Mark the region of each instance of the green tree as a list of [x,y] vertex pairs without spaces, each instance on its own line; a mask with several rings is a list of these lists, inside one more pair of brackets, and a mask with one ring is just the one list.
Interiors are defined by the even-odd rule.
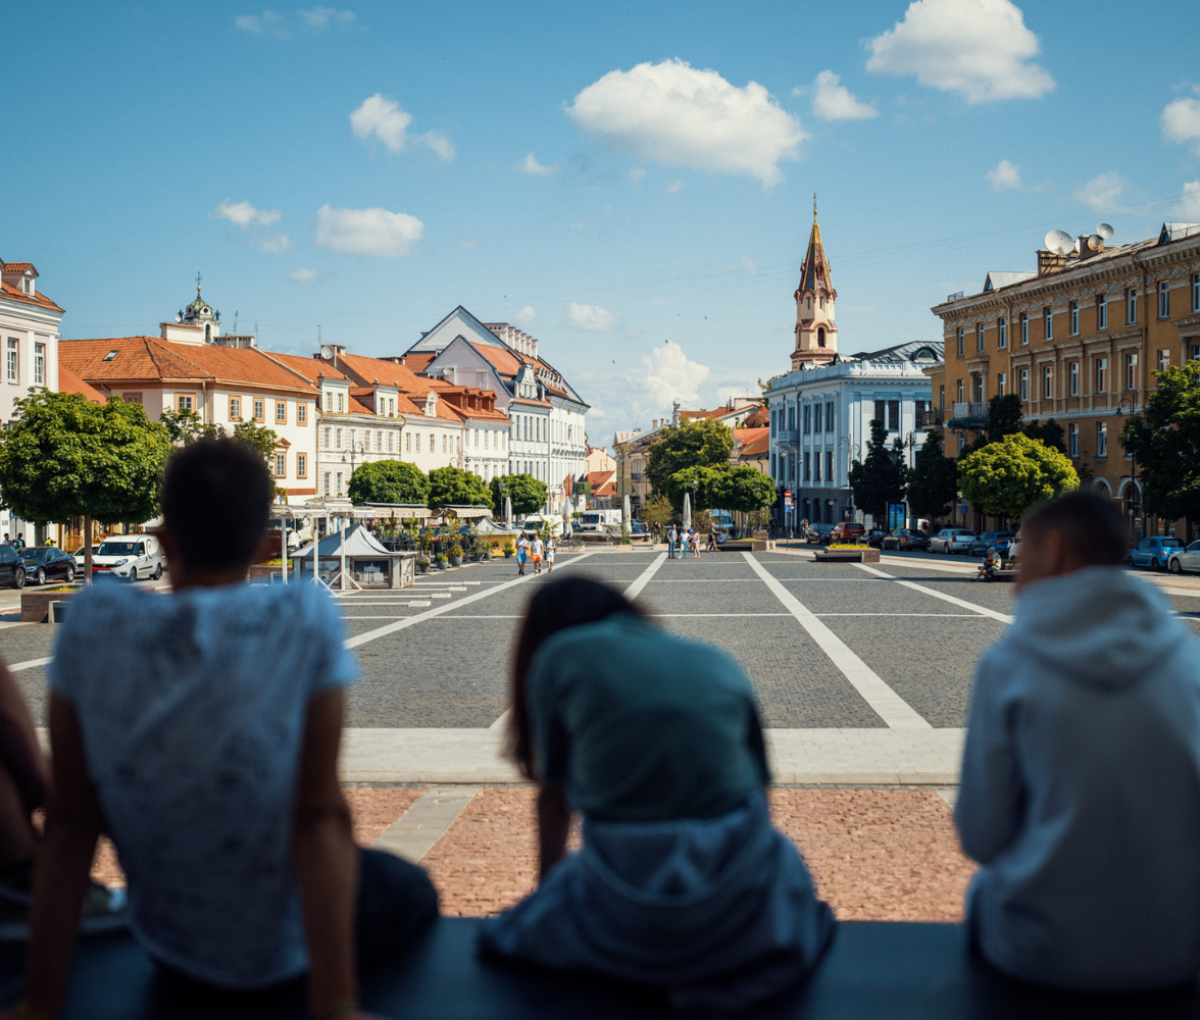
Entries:
[[224,427],[215,423],[206,423],[198,413],[189,409],[177,409],[167,408],[160,413],[159,421],[166,429],[171,442],[178,445],[184,445],[202,438],[219,438],[225,435]]
[[721,471],[712,484],[710,494],[713,501],[712,506],[725,510],[749,514],[773,505],[777,497],[773,479],[748,465],[738,465]]
[[643,506],[641,512],[641,518],[644,522],[652,527],[664,528],[676,518],[676,511],[666,496],[659,494],[650,497]]
[[1123,447],[1134,458],[1141,477],[1143,506],[1145,511],[1172,520],[1187,518],[1189,539],[1194,523],[1200,519],[1200,363],[1190,360],[1185,365],[1157,373],[1158,385],[1146,402],[1144,413],[1131,415],[1125,425],[1120,439]]
[[273,467],[272,460],[275,453],[278,441],[278,436],[274,431],[264,426],[260,426],[253,421],[243,420],[234,425],[233,438],[249,444],[260,452],[269,465]]
[[430,483],[424,473],[413,464],[394,459],[365,463],[354,472],[348,485],[348,496],[354,504],[370,503],[425,504],[429,497]]
[[865,513],[870,514],[878,525],[887,522],[887,504],[903,501],[905,496],[905,470],[895,444],[892,449],[888,448],[886,431],[882,420],[874,419],[870,422],[871,436],[864,461],[855,460],[848,475],[856,506]]
[[0,437],[0,490],[4,506],[20,517],[42,524],[49,522],[65,524],[76,518],[84,518],[85,579],[91,579],[92,520],[107,524],[147,521],[158,514],[162,470],[172,447],[166,427],[148,420],[142,405],[111,397],[105,406],[89,402],[82,394],[50,392],[44,389],[14,401],[16,420]]
[[1065,455],[1022,433],[1017,433],[1005,437],[1001,442],[990,444],[962,459],[959,464],[959,485],[964,496],[987,515],[1018,518],[1036,504],[1078,487],[1079,480],[1071,461]]
[[480,477],[471,472],[453,467],[444,467],[432,470],[429,474],[430,489],[428,499],[428,505],[431,509],[448,505],[473,506],[484,506],[494,510],[494,506],[488,488]]
[[1056,422],[1052,417],[1042,422],[1024,424],[1022,429],[1023,433],[1032,439],[1043,441],[1044,445],[1066,455],[1066,446],[1063,427]]
[[958,464],[957,459],[943,456],[943,436],[939,431],[928,434],[915,456],[913,468],[906,470],[907,500],[911,514],[931,520],[947,516],[956,500],[958,491]]
[[[669,495],[669,480],[679,471],[693,467],[718,467],[727,464],[732,448],[732,431],[720,422],[707,419],[700,421],[686,422],[677,427],[668,427],[663,430],[661,438],[650,446],[646,474],[654,493]],[[680,503],[670,497],[677,510],[681,507],[682,492],[679,492]]]
[[[503,514],[505,495],[511,500],[513,515],[524,515],[540,512],[546,504],[548,492],[546,484],[526,473],[493,478],[490,483],[492,504],[497,513]],[[504,495],[501,495],[501,482],[504,487]]]
[[691,495],[691,507],[693,511],[718,506],[714,501],[713,488],[724,469],[697,465],[679,470],[667,480],[665,493],[673,506],[682,511],[684,493]]

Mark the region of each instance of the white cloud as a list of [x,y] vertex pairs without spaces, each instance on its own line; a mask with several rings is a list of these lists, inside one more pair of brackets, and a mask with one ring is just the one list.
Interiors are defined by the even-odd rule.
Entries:
[[1089,206],[1096,212],[1105,213],[1123,210],[1120,200],[1128,183],[1116,171],[1100,174],[1088,181],[1082,188],[1075,192],[1073,198]]
[[758,269],[757,264],[748,256],[744,256],[740,263],[732,263],[727,266],[730,272],[741,275],[752,276],[757,275]]
[[577,125],[638,158],[671,166],[687,166],[728,174],[753,176],[769,186],[781,180],[780,160],[796,158],[805,136],[798,119],[780,108],[764,87],[752,81],[742,88],[735,87],[714,70],[697,70],[678,58],[656,64],[642,63],[628,71],[614,70],[580,92],[566,111]]
[[356,20],[357,15],[351,10],[341,10],[320,6],[315,6],[309,9],[296,11],[297,16],[306,23],[309,27],[317,29],[326,29],[332,24],[339,24],[344,25]]
[[518,171],[530,175],[547,177],[556,174],[560,168],[560,164],[542,165],[536,159],[534,153],[530,152],[524,159],[513,168]]
[[586,223],[582,220],[574,220],[569,222],[568,227],[571,232],[579,232],[584,230]]
[[261,15],[245,15],[235,18],[235,23],[238,28],[253,34],[271,33],[281,36],[286,36],[286,17],[267,8]]
[[444,161],[450,162],[454,160],[456,155],[456,148],[446,135],[438,131],[430,131],[418,137],[416,141],[429,147],[438,157]]
[[286,234],[275,234],[263,240],[259,245],[259,250],[266,253],[282,254],[292,250],[296,245]]
[[818,74],[814,82],[815,93],[812,102],[813,111],[816,116],[826,121],[869,119],[877,117],[879,112],[874,106],[860,101],[851,94],[848,89],[841,85],[839,76],[829,69]]
[[[1179,98],[1167,105],[1161,115],[1163,135],[1169,140],[1179,143],[1200,142],[1200,100],[1189,98]],[[1200,155],[1200,144],[1196,144],[1196,152]]]
[[318,210],[316,243],[320,247],[333,251],[377,257],[392,257],[410,254],[412,245],[422,237],[424,225],[420,219],[404,213],[394,213],[382,208],[358,209],[334,209],[327,203]]
[[414,118],[402,109],[398,102],[385,98],[382,94],[377,93],[365,100],[350,116],[352,131],[355,137],[366,140],[375,135],[391,152],[401,151],[407,144],[407,129]]
[[676,194],[680,192],[684,186],[684,181],[681,179],[676,179],[667,186],[666,191],[670,194]]
[[645,169],[641,167],[633,167],[629,173],[630,181],[635,187],[640,186],[646,175]]
[[1012,163],[1006,159],[1001,159],[995,168],[985,175],[994,190],[999,191],[1020,188],[1019,166]]
[[667,342],[662,348],[653,348],[649,355],[643,356],[642,361],[647,373],[643,385],[658,408],[667,408],[676,400],[684,404],[697,402],[699,395],[699,387],[710,374],[708,367],[689,360],[678,345]]
[[246,228],[254,226],[270,226],[279,220],[281,214],[277,211],[273,211],[257,209],[247,201],[233,203],[227,199],[218,204],[211,214],[214,218],[227,220],[242,228]]
[[306,267],[302,267],[289,274],[289,278],[294,281],[305,284],[313,284],[318,278],[318,271],[314,268]]
[[477,250],[479,246],[478,240],[473,238],[461,240],[459,242],[459,247],[464,250]]
[[1180,217],[1184,222],[1200,222],[1200,179],[1184,183],[1180,202],[1174,208],[1174,214]]
[[617,325],[616,319],[613,313],[599,306],[579,304],[573,301],[568,304],[566,325],[576,329],[594,332],[607,332],[616,329]]
[[914,75],[922,84],[961,95],[968,104],[1015,98],[1037,98],[1056,87],[1051,74],[1030,60],[1041,50],[1037,36],[1024,25],[1022,11],[1008,0],[916,0],[909,5],[902,21],[867,43],[873,53],[866,65],[868,71],[899,76]]
[[532,306],[526,304],[514,317],[514,321],[524,328],[528,328],[537,317],[537,313]]

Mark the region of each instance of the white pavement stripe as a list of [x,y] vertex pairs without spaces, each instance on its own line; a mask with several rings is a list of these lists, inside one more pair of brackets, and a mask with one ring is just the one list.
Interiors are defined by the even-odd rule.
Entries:
[[932,729],[931,724],[911,707],[880,677],[873,671],[835,634],[808,609],[749,553],[742,553],[746,560],[776,597],[790,612],[880,718],[892,729]]
[[[533,575],[518,577],[489,589],[479,591],[462,598],[366,632],[346,640],[345,647],[350,649],[410,627],[513,587],[530,579]],[[586,552],[558,564],[560,570],[576,565],[594,554],[593,552]]]
[[9,665],[8,669],[12,672],[20,671],[46,665],[52,661],[52,657],[31,660]]
[[632,601],[640,594],[647,584],[667,559],[668,553],[664,551],[658,555],[655,559],[642,573],[639,577],[628,586],[624,593],[626,598]]
[[1014,618],[1010,615],[1000,613],[996,611],[932,589],[918,583],[900,579],[885,572],[863,564],[851,564],[862,570],[873,575],[891,582],[931,596],[946,602],[1010,625]]
[[447,831],[481,788],[477,786],[432,786],[394,823],[371,844],[372,848],[385,850],[418,863]]

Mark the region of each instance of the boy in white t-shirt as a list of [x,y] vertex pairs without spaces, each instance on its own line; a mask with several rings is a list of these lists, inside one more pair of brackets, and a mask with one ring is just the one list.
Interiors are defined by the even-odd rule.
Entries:
[[552,572],[555,556],[556,548],[556,544],[552,536],[545,542],[545,550],[544,555],[548,573]]
[[423,870],[394,856],[357,848],[336,768],[347,686],[357,678],[358,666],[343,645],[343,629],[329,596],[313,584],[249,585],[245,578],[264,541],[274,486],[261,455],[240,441],[225,439],[194,442],[173,455],[163,483],[163,541],[173,592],[167,595],[104,582],[77,596],[57,641],[49,674],[54,786],[36,871],[27,991],[18,1015],[54,1017],[63,1007],[75,927],[97,837],[103,824],[117,849],[128,883],[130,929],[147,953],[188,999],[277,986],[308,975],[308,995],[314,1016],[357,1017],[356,965],[392,954],[437,914],[436,894]]
[[535,574],[540,575],[544,549],[544,544],[539,534],[534,536],[531,547],[531,553]]

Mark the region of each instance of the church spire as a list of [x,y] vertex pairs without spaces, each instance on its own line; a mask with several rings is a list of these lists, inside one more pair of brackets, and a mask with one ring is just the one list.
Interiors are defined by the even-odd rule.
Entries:
[[801,268],[801,279],[794,296],[797,309],[795,333],[795,347],[790,359],[794,370],[804,365],[819,366],[833,361],[837,352],[834,306],[837,295],[832,283],[830,266],[826,256],[817,216],[817,200],[814,192],[813,205],[813,222],[807,249]]

